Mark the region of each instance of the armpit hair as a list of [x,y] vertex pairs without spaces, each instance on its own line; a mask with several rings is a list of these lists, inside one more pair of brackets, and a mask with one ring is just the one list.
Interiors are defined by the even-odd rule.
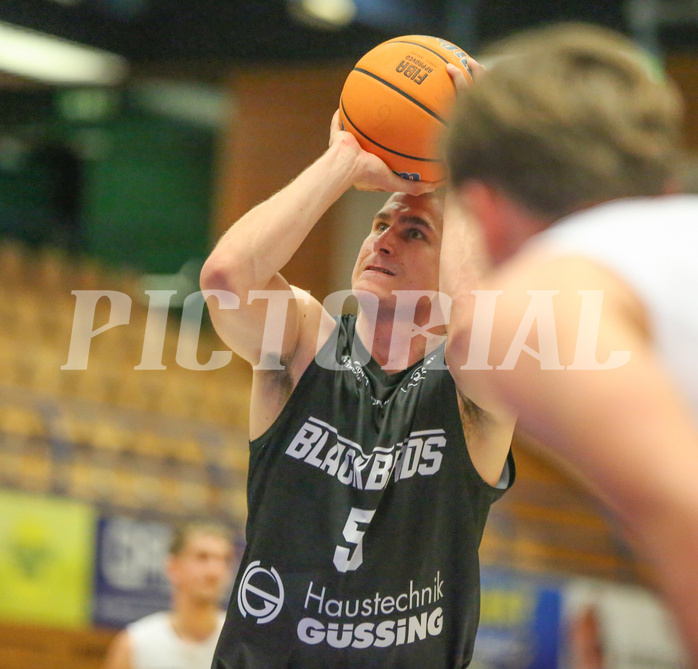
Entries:
[[478,430],[487,424],[488,420],[488,416],[486,412],[464,395],[458,392],[458,402],[461,421],[466,434]]
[[257,379],[264,387],[264,393],[275,393],[283,403],[289,398],[293,391],[294,387],[292,375],[290,369],[290,356],[284,356],[279,360],[284,369],[263,369],[256,372]]

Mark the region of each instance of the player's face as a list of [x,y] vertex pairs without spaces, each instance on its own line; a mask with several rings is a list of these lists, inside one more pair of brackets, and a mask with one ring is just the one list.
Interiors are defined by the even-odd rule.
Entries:
[[443,198],[432,193],[419,196],[396,193],[391,196],[374,218],[371,230],[360,250],[352,275],[352,289],[363,290],[376,294],[380,299],[395,300],[392,291],[403,290],[437,291],[439,286],[439,262],[442,236]]
[[171,557],[168,571],[173,587],[183,594],[197,600],[213,603],[218,602],[229,584],[232,574],[233,546],[224,538],[214,534],[194,532],[188,538],[181,552],[177,555]]

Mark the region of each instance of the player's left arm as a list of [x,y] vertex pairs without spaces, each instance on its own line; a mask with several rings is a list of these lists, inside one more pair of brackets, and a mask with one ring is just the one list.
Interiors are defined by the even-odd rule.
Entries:
[[446,361],[457,388],[461,418],[471,460],[481,477],[492,486],[498,484],[511,445],[515,422],[514,415],[486,389],[471,382],[472,371],[466,369],[470,336],[470,326],[475,298],[474,292],[482,288],[482,278],[489,264],[485,249],[477,227],[466,218],[451,196],[447,196],[445,204],[440,269],[440,292],[450,301],[451,310],[447,331]]

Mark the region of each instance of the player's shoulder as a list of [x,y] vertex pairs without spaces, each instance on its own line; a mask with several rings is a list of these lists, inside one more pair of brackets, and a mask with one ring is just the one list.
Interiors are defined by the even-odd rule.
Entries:
[[129,633],[138,635],[139,634],[148,633],[158,629],[165,629],[169,624],[169,613],[165,611],[158,611],[145,616],[127,625],[126,629]]
[[115,636],[109,646],[104,660],[103,669],[132,669],[133,664],[132,659],[133,640],[127,629],[124,629]]
[[539,337],[561,340],[576,337],[578,325],[593,312],[605,316],[631,318],[633,322],[641,324],[646,320],[645,309],[634,288],[613,268],[585,255],[556,250],[545,245],[536,244],[527,246],[491,274],[485,282],[485,288],[491,292],[491,299],[496,305],[491,328],[493,340],[491,350],[496,360],[506,354],[512,342],[527,334],[526,341],[529,346],[535,345],[530,333],[538,331]]
[[321,303],[308,292],[302,289],[292,286],[299,308],[298,320],[299,328],[297,342],[295,347],[286,358],[284,366],[289,370],[295,384],[335,329],[337,323]]
[[493,287],[527,290],[553,290],[581,288],[606,288],[614,282],[614,276],[605,265],[593,257],[581,252],[565,249],[559,249],[544,241],[524,246],[518,253],[498,268],[489,278],[488,283]]

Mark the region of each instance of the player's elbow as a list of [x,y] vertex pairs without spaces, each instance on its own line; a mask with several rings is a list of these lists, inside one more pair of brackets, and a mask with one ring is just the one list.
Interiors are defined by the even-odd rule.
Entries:
[[246,294],[253,285],[249,278],[251,273],[249,269],[244,267],[235,257],[214,250],[202,267],[199,278],[201,290],[230,292],[240,296]]
[[231,286],[231,268],[227,265],[223,263],[216,257],[214,252],[206,261],[201,270],[199,279],[201,290],[229,290]]

